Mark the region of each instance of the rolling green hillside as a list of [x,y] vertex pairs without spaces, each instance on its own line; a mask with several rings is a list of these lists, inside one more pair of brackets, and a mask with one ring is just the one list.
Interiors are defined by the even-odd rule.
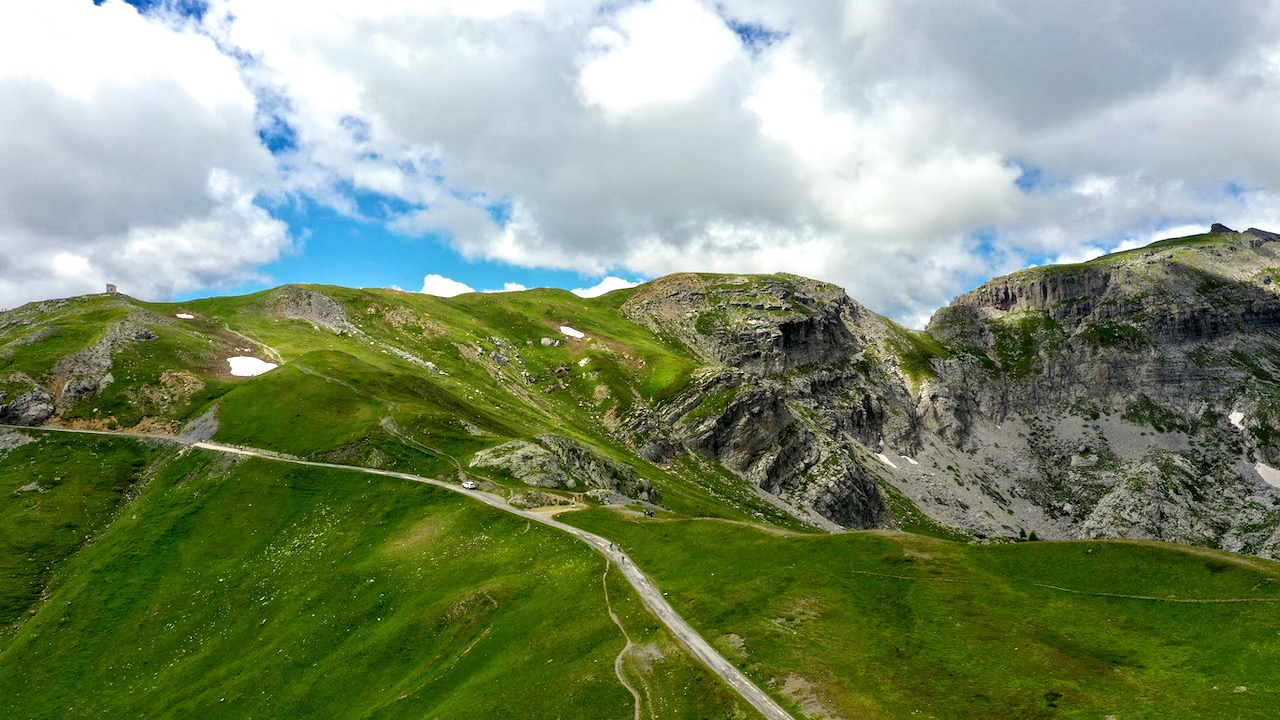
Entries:
[[[40,503],[56,499],[64,515],[96,517],[100,535],[79,549],[51,548],[39,560],[53,564],[52,580],[19,629],[0,638],[0,715],[7,717],[581,717],[632,717],[634,698],[615,674],[614,663],[629,637],[636,646],[623,657],[622,671],[630,684],[644,690],[642,706],[649,716],[748,718],[726,690],[690,660],[638,607],[638,602],[600,557],[565,536],[427,486],[256,460],[239,461],[198,451],[159,457],[144,491],[114,512],[105,504],[55,498],[62,485],[40,496]],[[29,507],[1,516],[6,572],[33,549],[13,542],[57,509]],[[118,451],[122,458],[144,454],[136,442],[110,440],[82,443],[59,436],[23,446],[44,454]],[[0,467],[7,479],[26,472],[69,472],[63,460],[30,463],[31,450],[6,454]],[[76,474],[90,486],[111,485],[117,473],[81,468]]]
[[912,718],[1272,718],[1280,704],[1280,563],[1158,544],[1087,542],[973,546],[902,533],[859,533],[836,536],[787,536],[714,521],[641,521],[603,509],[564,516],[568,521],[615,540],[666,589],[677,609],[755,680],[787,697],[805,717]]

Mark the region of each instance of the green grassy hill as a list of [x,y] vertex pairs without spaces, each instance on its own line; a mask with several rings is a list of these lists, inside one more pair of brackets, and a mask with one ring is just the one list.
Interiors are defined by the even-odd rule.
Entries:
[[[6,588],[6,600],[22,604],[26,621],[0,638],[0,715],[7,717],[471,717],[622,718],[633,716],[634,698],[615,674],[614,663],[629,637],[637,646],[624,657],[622,671],[632,685],[642,689],[647,715],[718,718],[748,717],[734,698],[645,615],[631,591],[598,555],[562,534],[427,486],[343,472],[171,450],[154,459],[144,490],[122,504],[99,501],[94,493],[118,483],[115,468],[79,468],[77,476],[0,516],[0,558],[8,572],[32,552],[50,573],[44,598]],[[46,437],[2,458],[3,477],[71,470],[57,454],[87,455],[115,450],[120,458],[156,455],[134,442]],[[70,536],[96,529],[93,541],[74,547],[25,536],[24,529],[55,519]]]
[[1218,552],[1152,543],[1081,542],[975,546],[903,533],[857,533],[834,536],[787,536],[710,520],[639,521],[604,509],[566,515],[567,521],[615,540],[666,589],[677,610],[761,685],[774,689],[806,717],[911,718],[1268,718],[1280,709],[1280,564]]

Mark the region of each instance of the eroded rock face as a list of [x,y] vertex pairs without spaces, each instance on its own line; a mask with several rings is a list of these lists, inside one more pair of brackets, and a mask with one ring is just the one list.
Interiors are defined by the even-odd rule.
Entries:
[[18,373],[3,380],[7,388],[0,397],[0,424],[17,425],[32,427],[42,425],[55,413],[56,409],[53,396],[44,388],[37,384],[24,374]]
[[[1153,538],[1272,555],[1280,525],[1280,490],[1265,483],[1254,469],[1254,462],[1276,463],[1280,398],[1280,292],[1272,275],[1280,264],[1280,236],[1253,229],[1240,234],[1223,227],[1204,237],[1162,243],[1081,266],[1036,269],[993,280],[937,312],[927,330],[951,350],[950,357],[933,363],[937,376],[921,387],[916,410],[923,432],[921,466],[884,470],[896,486],[936,518],[985,534],[1008,535],[1034,530],[1044,538],[1105,537]],[[1241,422],[1226,420],[1235,411]]]
[[[1202,402],[1221,403],[1237,393],[1252,371],[1244,362],[1216,362],[1213,356],[1265,353],[1272,333],[1280,329],[1280,294],[1271,282],[1269,269],[1280,264],[1280,244],[1263,231],[1241,233],[1217,232],[1211,245],[1152,246],[1110,263],[1026,271],[992,281],[936,312],[927,330],[942,341],[972,349],[970,357],[939,365],[929,410],[936,411],[940,401],[947,409],[930,417],[930,430],[968,427],[975,411],[997,421],[1007,414],[1084,401],[1120,411],[1141,394],[1160,404],[1184,409]],[[985,368],[978,359],[984,356],[991,362]]]
[[491,467],[503,469],[527,484],[539,487],[582,491],[600,489],[643,501],[660,502],[660,494],[649,482],[639,477],[633,468],[603,457],[579,442],[553,434],[543,434],[536,437],[537,442],[512,441],[477,453],[470,462],[471,467]]
[[273,296],[273,311],[286,318],[300,320],[339,335],[353,335],[364,334],[351,321],[349,316],[340,304],[322,293],[296,285],[282,287]]
[[62,408],[68,408],[99,394],[115,380],[111,372],[114,353],[128,343],[154,340],[158,337],[153,331],[130,320],[126,320],[110,325],[99,340],[84,349],[66,356],[59,360],[52,370],[52,388],[56,395],[57,405]]
[[679,275],[662,278],[631,297],[623,308],[626,315],[666,337],[679,339],[709,364],[683,392],[653,408],[638,410],[628,421],[624,437],[646,458],[662,463],[689,451],[714,459],[760,489],[845,527],[866,528],[893,522],[875,477],[863,466],[864,448],[891,443],[911,447],[917,442],[912,400],[903,378],[879,362],[887,322],[856,303],[837,287],[795,276],[754,277]]
[[680,274],[658,279],[630,298],[622,311],[635,321],[678,338],[711,363],[733,367],[751,375],[776,376],[801,367],[846,363],[860,342],[850,328],[866,311],[836,286],[795,276],[768,278]]

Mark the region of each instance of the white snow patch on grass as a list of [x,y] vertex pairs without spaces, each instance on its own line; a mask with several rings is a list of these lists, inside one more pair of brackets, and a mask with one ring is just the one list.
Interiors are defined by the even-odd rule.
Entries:
[[1255,464],[1255,469],[1264,482],[1276,488],[1280,488],[1280,470],[1263,463],[1259,462]]
[[271,363],[252,357],[239,356],[226,359],[231,366],[231,375],[241,377],[250,377],[260,375],[279,366],[275,363]]
[[569,326],[561,326],[559,329],[561,333],[572,338],[581,339],[585,337],[585,333]]
[[179,319],[190,320],[195,319],[194,315],[187,313],[178,313],[174,316]]
[[1244,430],[1243,420],[1245,419],[1245,414],[1240,411],[1232,411],[1228,416],[1228,420],[1233,426],[1240,430]]
[[881,453],[876,454],[876,456],[879,460],[888,466],[896,470],[898,466],[891,461],[888,457]]

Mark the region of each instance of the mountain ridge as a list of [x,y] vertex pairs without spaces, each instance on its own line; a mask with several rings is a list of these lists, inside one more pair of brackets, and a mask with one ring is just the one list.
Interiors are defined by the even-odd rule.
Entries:
[[[380,415],[419,441],[467,457],[486,448],[548,434],[582,445],[605,461],[638,465],[637,486],[700,509],[831,528],[897,527],[920,508],[941,533],[962,531],[986,537],[1130,537],[1172,540],[1276,557],[1280,550],[1280,496],[1262,473],[1280,458],[1271,408],[1279,397],[1280,355],[1279,235],[1251,228],[1240,234],[1219,226],[1206,235],[1172,239],[1076,265],[1033,268],[992,280],[937,311],[924,331],[911,331],[867,309],[835,285],[792,275],[677,274],[591,300],[545,291],[443,299],[386,291],[291,285],[247,296],[167,304],[142,303],[123,296],[95,296],[31,304],[0,314],[0,419],[19,424],[67,423],[180,428],[210,413],[220,416],[224,435],[252,425],[275,437],[260,401],[271,397],[282,410],[314,388],[326,396],[306,419],[332,446],[280,437],[281,450],[378,460],[395,441],[377,428]],[[295,381],[231,378],[219,364],[232,353],[262,356]],[[523,467],[496,471],[518,486]],[[562,334],[562,325],[585,331],[585,340]],[[338,421],[321,416],[330,407],[343,407]]]

